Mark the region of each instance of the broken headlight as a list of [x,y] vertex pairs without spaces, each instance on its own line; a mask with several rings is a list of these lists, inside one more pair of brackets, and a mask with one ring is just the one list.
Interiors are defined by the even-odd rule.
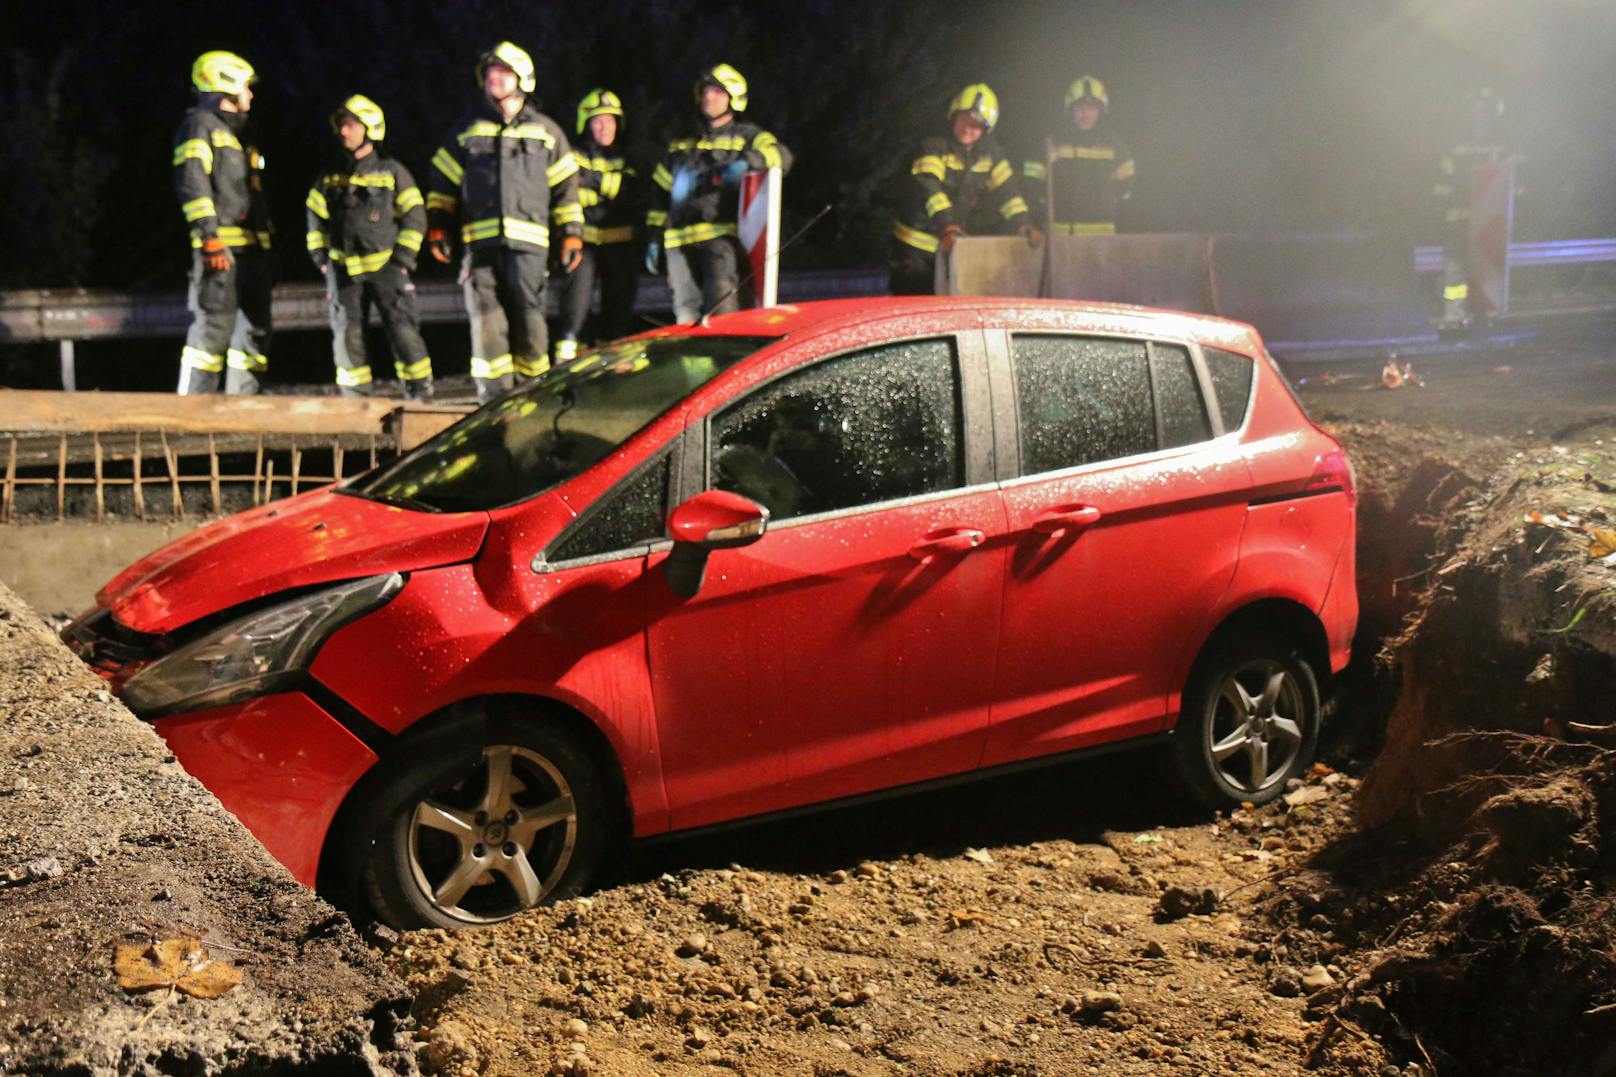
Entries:
[[147,720],[178,712],[222,705],[295,687],[325,640],[340,627],[384,604],[403,587],[404,576],[394,573],[342,584],[261,610],[228,623],[180,647],[136,673],[124,685],[120,694],[126,706]]

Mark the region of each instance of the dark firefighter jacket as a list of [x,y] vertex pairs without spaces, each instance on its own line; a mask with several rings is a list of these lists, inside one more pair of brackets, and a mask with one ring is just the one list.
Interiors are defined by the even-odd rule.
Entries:
[[270,246],[270,219],[263,189],[264,158],[256,148],[239,140],[247,119],[247,114],[221,112],[217,105],[224,95],[206,93],[185,115],[176,133],[173,160],[175,188],[182,213],[190,229],[192,248],[200,247],[203,241],[216,235],[229,247]]
[[646,215],[646,224],[653,233],[661,232],[664,245],[669,249],[738,233],[739,185],[724,182],[726,169],[736,161],[744,161],[749,172],[779,167],[783,173],[790,170],[793,158],[788,148],[760,126],[737,118],[717,128],[704,124],[697,137],[673,140],[653,174],[652,204]]
[[1025,162],[1024,174],[1028,181],[1028,194],[1041,201],[1052,190],[1053,204],[1050,218],[1058,235],[1114,234],[1118,204],[1128,197],[1135,172],[1134,160],[1130,151],[1096,128],[1086,131],[1073,128],[1044,148],[1049,161],[1036,160]]
[[618,145],[601,149],[586,132],[573,151],[579,163],[579,199],[584,215],[583,240],[590,245],[610,245],[633,241],[645,208],[644,179],[617,154]]
[[968,234],[996,234],[1031,223],[1028,205],[1021,195],[1013,168],[993,137],[985,135],[969,149],[949,138],[935,137],[924,139],[911,163],[894,232],[896,240],[924,252],[935,253],[939,248],[941,235],[949,225],[958,225]]
[[1462,235],[1468,233],[1472,175],[1476,168],[1498,162],[1503,156],[1503,146],[1495,144],[1460,143],[1447,152],[1440,161],[1438,178],[1433,186],[1433,193],[1447,231]]
[[391,262],[407,270],[414,269],[427,224],[423,197],[407,167],[375,149],[357,162],[345,155],[342,166],[319,176],[306,198],[308,251],[318,267],[328,258],[353,278],[376,272]]
[[555,122],[528,103],[507,123],[494,105],[486,101],[460,123],[432,159],[431,192],[426,203],[433,227],[449,228],[458,213],[462,241],[470,248],[501,247],[542,253],[550,248],[552,223],[568,236],[582,236],[583,208],[578,201],[578,165],[563,131]]

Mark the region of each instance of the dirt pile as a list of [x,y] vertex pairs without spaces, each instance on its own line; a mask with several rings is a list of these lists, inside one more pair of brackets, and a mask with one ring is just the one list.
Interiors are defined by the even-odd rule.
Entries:
[[[1317,901],[1301,901],[1293,885],[1267,899],[1262,913],[1299,960],[1337,958],[1360,968],[1351,978],[1311,997],[1310,1014],[1324,1022],[1309,1057],[1321,1061],[1372,1036],[1386,1043],[1393,1057],[1444,1074],[1616,1074],[1616,732],[1616,563],[1603,543],[1616,510],[1610,486],[1616,463],[1597,427],[1576,443],[1518,450],[1487,472],[1474,468],[1475,458],[1443,461],[1451,473],[1467,464],[1484,478],[1432,484],[1422,529],[1429,538],[1425,564],[1406,565],[1416,595],[1401,633],[1387,643],[1384,668],[1400,684],[1382,752],[1365,777],[1358,803],[1366,830],[1316,857]],[[1396,436],[1376,446],[1381,459],[1396,459]],[[1436,464],[1403,469],[1416,478],[1441,473]],[[1370,472],[1367,486],[1391,485]]]
[[[417,993],[423,1068],[431,1073],[663,1074],[722,1068],[753,1074],[1013,1074],[1205,1072],[1299,1074],[1310,1034],[1303,995],[1354,971],[1327,961],[1311,970],[1274,951],[1250,910],[1266,881],[1287,871],[1349,825],[1351,779],[1322,771],[1287,802],[1221,819],[1132,831],[849,861],[829,870],[687,869],[612,888],[480,933],[408,933],[389,959]],[[1373,1071],[1380,1055],[1374,1044],[1331,1057],[1333,1072]],[[1090,780],[1080,768],[1068,780]]]
[[[77,1075],[252,1072],[348,1074],[413,1071],[414,1061],[397,1029],[408,998],[342,916],[294,880],[169,754],[156,734],[110,698],[99,679],[70,654],[12,592],[0,585],[0,894],[0,1073]],[[137,973],[148,988],[136,993],[119,986],[120,971],[129,983]]]

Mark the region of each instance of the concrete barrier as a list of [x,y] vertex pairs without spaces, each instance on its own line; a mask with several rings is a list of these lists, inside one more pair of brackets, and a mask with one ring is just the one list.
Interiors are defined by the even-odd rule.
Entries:
[[1213,314],[1253,323],[1271,345],[1293,350],[1432,338],[1429,324],[1420,310],[1415,270],[1405,242],[1390,236],[1141,234],[1131,235],[1053,238],[1047,251],[1030,249],[1020,237],[967,237],[960,240],[941,266],[940,277],[948,294],[1017,295],[1130,303]]

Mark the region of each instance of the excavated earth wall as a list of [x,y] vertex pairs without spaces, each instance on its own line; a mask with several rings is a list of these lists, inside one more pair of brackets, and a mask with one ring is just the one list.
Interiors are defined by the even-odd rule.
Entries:
[[[126,710],[12,591],[0,584],[0,923],[0,1074],[410,1073],[415,1065],[398,1026],[410,1003],[403,989],[342,915],[299,884],[174,759],[158,736]],[[240,972],[241,983],[215,999],[194,998],[170,987],[132,993],[121,988],[113,960],[120,944],[145,947],[187,937],[201,942],[210,958]]]

